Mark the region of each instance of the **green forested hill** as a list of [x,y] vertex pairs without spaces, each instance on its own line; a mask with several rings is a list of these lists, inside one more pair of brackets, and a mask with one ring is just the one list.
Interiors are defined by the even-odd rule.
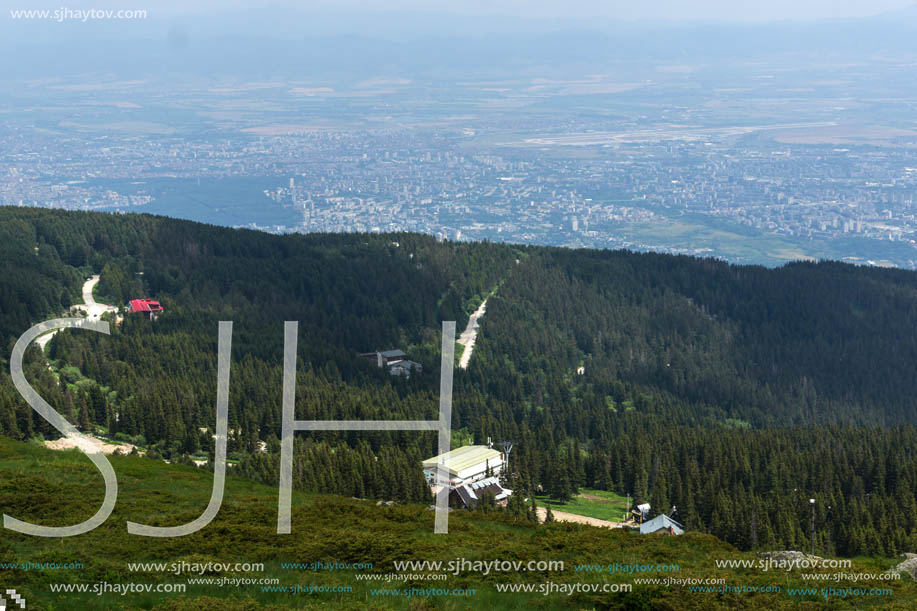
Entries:
[[[826,263],[799,263],[771,269],[665,255],[444,242],[414,234],[274,236],[143,215],[112,215],[0,207],[0,326],[7,358],[15,338],[34,323],[56,316],[79,297],[81,283],[92,273],[101,273],[98,298],[116,304],[138,296],[158,298],[167,310],[155,323],[130,316],[108,336],[82,332],[61,332],[47,347],[54,374],[36,349],[29,356],[27,375],[45,399],[74,422],[142,445],[153,455],[180,461],[208,453],[214,416],[217,321],[234,320],[229,450],[241,474],[276,486],[283,320],[300,321],[297,418],[395,419],[435,417],[437,404],[440,321],[456,320],[460,329],[483,298],[491,294],[470,368],[456,371],[453,416],[457,439],[512,439],[522,492],[540,487],[560,499],[582,486],[617,491],[667,512],[672,504],[690,529],[711,532],[743,548],[802,547],[807,540],[810,496],[817,499],[817,544],[827,553],[886,555],[917,550],[917,428],[917,333],[917,273]],[[433,433],[297,433],[295,483],[302,489],[350,496],[429,501],[418,462],[436,451]],[[0,433],[19,440],[55,433],[14,393],[5,360],[0,378]],[[356,356],[357,352],[398,347],[424,366],[423,375],[395,379]]]
[[[620,383],[669,394],[685,408],[668,416],[680,422],[706,423],[710,419],[739,418],[755,425],[849,423],[887,424],[912,423],[917,415],[913,371],[917,358],[917,342],[911,330],[917,325],[917,274],[906,271],[857,267],[836,263],[793,263],[778,269],[734,266],[712,260],[626,252],[544,249],[536,251],[499,292],[487,317],[488,337],[495,334],[500,341],[483,344],[490,355],[512,354],[516,372],[565,369],[568,374],[579,363],[586,367],[580,388],[585,401],[603,401]],[[503,380],[512,380],[514,374],[504,371]],[[492,390],[504,394],[509,390],[498,386]]]

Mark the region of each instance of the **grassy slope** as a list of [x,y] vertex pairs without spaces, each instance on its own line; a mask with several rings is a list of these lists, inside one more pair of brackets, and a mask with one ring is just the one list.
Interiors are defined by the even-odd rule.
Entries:
[[609,521],[620,522],[625,512],[627,502],[625,498],[612,492],[599,490],[583,489],[580,494],[572,498],[566,503],[553,500],[546,496],[536,498],[544,505],[550,505],[551,509]]
[[[229,476],[222,509],[209,526],[194,535],[169,539],[152,539],[127,534],[126,520],[155,525],[177,525],[194,519],[208,503],[212,478],[207,472],[136,457],[111,457],[119,479],[119,501],[107,523],[85,535],[63,539],[32,538],[5,530],[0,541],[0,562],[83,562],[83,570],[26,571],[0,568],[0,584],[24,594],[30,609],[211,609],[288,608],[533,609],[580,608],[685,609],[734,608],[822,608],[823,599],[809,597],[809,602],[782,594],[698,594],[681,587],[635,586],[633,594],[554,595],[496,593],[495,582],[560,583],[632,582],[634,575],[574,572],[573,564],[678,564],[677,578],[725,577],[727,585],[805,587],[798,573],[780,574],[715,569],[714,558],[753,558],[710,536],[692,532],[680,537],[643,537],[637,534],[565,524],[538,528],[508,523],[502,515],[452,512],[449,535],[432,535],[433,512],[419,506],[376,507],[374,503],[336,497],[293,494],[293,535],[276,535],[277,489]],[[80,522],[95,512],[103,496],[100,474],[80,452],[52,452],[38,446],[0,439],[0,509],[8,515],[49,526]],[[259,585],[227,586],[188,585],[187,594],[74,595],[51,594],[49,583],[185,583],[188,575],[128,573],[127,562],[265,562],[265,573],[245,575],[227,572],[226,577],[277,577],[282,585],[351,586],[353,592],[309,594],[264,593]],[[473,560],[564,560],[567,567],[562,573],[462,573],[445,581],[368,582],[355,579],[355,571],[283,570],[280,562],[373,562],[375,574],[392,572],[394,560],[448,560],[457,558]],[[475,588],[475,596],[434,596],[424,600],[371,595],[370,588],[412,587]],[[917,596],[917,584],[901,581],[892,597],[858,597],[835,601],[844,607],[877,605],[906,609]],[[893,565],[893,560],[859,560],[849,572],[875,572]],[[887,586],[885,582],[859,583],[860,588]]]

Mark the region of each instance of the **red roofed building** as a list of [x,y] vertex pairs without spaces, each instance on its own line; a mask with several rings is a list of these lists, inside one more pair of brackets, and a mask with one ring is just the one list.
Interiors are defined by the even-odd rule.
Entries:
[[159,302],[151,299],[142,298],[144,299],[135,299],[130,301],[128,311],[131,313],[143,313],[150,319],[155,318],[156,314],[163,311],[163,309]]

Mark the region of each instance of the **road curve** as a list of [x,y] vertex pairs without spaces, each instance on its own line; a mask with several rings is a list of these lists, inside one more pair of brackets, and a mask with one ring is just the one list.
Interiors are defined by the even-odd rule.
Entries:
[[109,305],[97,303],[94,299],[93,294],[93,290],[100,279],[100,275],[92,275],[84,284],[82,288],[82,296],[84,304],[73,306],[87,312],[87,319],[94,321],[99,320],[102,314],[106,312],[116,312],[117,308]]
[[[94,321],[98,321],[104,312],[116,312],[118,309],[113,306],[98,303],[94,300],[93,293],[93,289],[100,279],[100,275],[93,275],[83,284],[82,291],[83,304],[73,304],[72,309],[85,311],[87,320]],[[47,344],[57,331],[44,334],[34,340],[41,350],[44,351]]]

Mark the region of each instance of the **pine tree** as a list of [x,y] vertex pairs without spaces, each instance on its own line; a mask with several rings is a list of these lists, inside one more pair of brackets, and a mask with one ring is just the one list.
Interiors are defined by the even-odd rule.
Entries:
[[537,525],[539,522],[538,516],[536,499],[533,493],[530,498],[530,509],[528,515],[530,521]]
[[70,424],[76,424],[76,415],[74,407],[73,396],[71,391],[68,388],[64,396],[64,409],[66,418]]
[[88,432],[91,430],[91,426],[89,412],[89,405],[88,400],[85,394],[81,396],[79,419],[79,428],[84,432]]

